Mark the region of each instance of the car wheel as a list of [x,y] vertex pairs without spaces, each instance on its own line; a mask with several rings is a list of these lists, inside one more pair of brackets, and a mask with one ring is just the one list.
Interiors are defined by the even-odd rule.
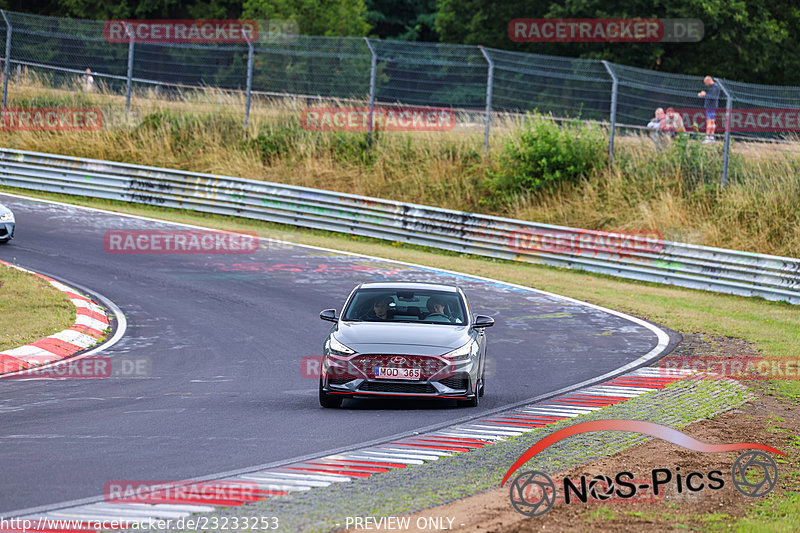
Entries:
[[480,395],[478,387],[476,385],[475,392],[472,397],[464,400],[457,400],[457,407],[477,407],[479,404],[479,395]]
[[343,397],[330,394],[324,391],[322,385],[322,379],[320,379],[319,386],[319,399],[320,405],[324,408],[338,408],[342,405]]

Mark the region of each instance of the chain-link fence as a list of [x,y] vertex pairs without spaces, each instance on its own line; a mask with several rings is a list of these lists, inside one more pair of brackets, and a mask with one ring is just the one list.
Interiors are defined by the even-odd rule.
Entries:
[[110,42],[104,36],[104,22],[41,16],[5,11],[0,29],[0,39],[5,43],[3,105],[5,110],[9,79],[20,66],[46,76],[53,83],[72,82],[87,69],[110,90],[127,92],[129,106],[132,85],[156,86],[163,89],[212,87],[246,93],[244,124],[246,128],[252,94],[301,97],[369,100],[370,106],[395,104],[448,107],[482,115],[487,150],[492,114],[535,111],[556,117],[598,121],[609,125],[609,152],[613,159],[614,132],[620,129],[644,129],[657,108],[674,108],[682,119],[675,129],[705,135],[708,105],[718,111],[711,121],[716,125],[714,143],[724,139],[722,183],[727,179],[731,135],[746,140],[783,142],[800,131],[800,87],[763,86],[714,78],[721,88],[718,102],[710,102],[697,94],[706,88],[702,77],[663,73],[601,61],[547,56],[462,45],[408,42],[349,37],[322,37],[260,33],[256,39],[239,44],[190,44],[133,42]]

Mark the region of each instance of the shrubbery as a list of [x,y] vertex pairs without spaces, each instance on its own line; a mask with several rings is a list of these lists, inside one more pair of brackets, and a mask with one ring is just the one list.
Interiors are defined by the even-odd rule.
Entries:
[[496,167],[486,179],[486,188],[488,193],[487,204],[501,204],[520,194],[546,192],[563,183],[576,183],[581,179],[587,177],[597,168],[607,163],[607,139],[601,129],[594,125],[577,122],[558,124],[551,119],[539,116],[528,116],[516,135],[507,140]]

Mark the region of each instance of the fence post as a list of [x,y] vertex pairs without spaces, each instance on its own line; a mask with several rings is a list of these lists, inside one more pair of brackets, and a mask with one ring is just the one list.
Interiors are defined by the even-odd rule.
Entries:
[[610,126],[609,149],[609,164],[613,164],[614,148],[615,128],[617,104],[618,86],[618,79],[610,65],[605,59],[601,61],[612,79],[612,89],[610,113]]
[[7,26],[7,31],[5,52],[4,67],[3,93],[2,96],[2,110],[4,111],[7,106],[7,95],[9,74],[12,31],[12,26],[6,15],[5,10],[0,10]]
[[371,142],[372,138],[374,107],[376,87],[377,56],[368,38],[364,37],[365,42],[371,54],[370,86],[368,121],[368,142]]
[[729,158],[730,146],[730,125],[732,109],[732,99],[730,93],[720,79],[715,79],[715,82],[720,84],[720,88],[726,97],[725,133],[723,155],[723,164],[721,182],[721,187],[725,187],[727,184]]
[[123,22],[125,26],[126,32],[129,36],[128,62],[127,71],[126,100],[126,114],[129,114],[130,110],[130,105],[132,85],[133,62],[134,54],[134,34],[127,23]]
[[488,154],[489,146],[489,138],[491,118],[492,100],[493,89],[494,63],[490,56],[483,46],[479,44],[479,48],[489,65],[487,77],[486,100],[485,120],[484,143],[484,154]]
[[250,111],[251,103],[252,77],[253,77],[254,49],[253,45],[249,38],[245,35],[247,41],[248,47],[247,81],[246,82],[246,105],[244,121],[245,136],[247,131]]

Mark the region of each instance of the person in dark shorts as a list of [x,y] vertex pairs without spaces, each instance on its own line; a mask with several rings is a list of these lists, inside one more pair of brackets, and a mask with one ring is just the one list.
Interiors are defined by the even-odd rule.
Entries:
[[716,118],[715,113],[719,103],[720,87],[710,76],[706,76],[703,81],[708,90],[703,90],[698,93],[698,96],[704,98],[704,105],[706,121],[706,137],[704,143],[714,142],[714,135],[716,127]]

